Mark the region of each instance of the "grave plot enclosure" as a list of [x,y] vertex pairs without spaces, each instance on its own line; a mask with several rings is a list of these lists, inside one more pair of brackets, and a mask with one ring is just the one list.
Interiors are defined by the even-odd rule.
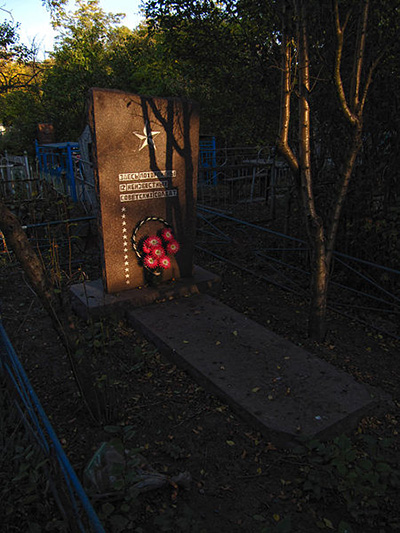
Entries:
[[[89,107],[89,122],[93,143],[93,152],[100,207],[99,214],[103,248],[103,275],[106,291],[112,293],[134,288],[156,279],[165,280],[192,276],[195,231],[199,125],[197,106],[191,102],[179,99],[143,97],[118,91],[94,88],[90,90]],[[149,244],[148,237],[160,237],[160,246]],[[171,248],[171,238],[175,244]]]

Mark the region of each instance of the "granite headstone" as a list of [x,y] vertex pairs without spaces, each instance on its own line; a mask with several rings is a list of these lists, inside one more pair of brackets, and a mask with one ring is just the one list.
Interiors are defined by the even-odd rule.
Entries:
[[[89,97],[89,124],[91,132],[95,173],[100,207],[99,214],[103,248],[103,277],[106,292],[114,293],[142,286],[157,279],[164,281],[192,276],[195,231],[199,133],[199,118],[197,106],[193,102],[174,98],[145,97],[119,91],[92,88]],[[155,253],[154,249],[146,249],[148,238],[154,236],[161,238],[162,252],[167,258],[162,267],[154,268],[147,260],[147,256]],[[172,233],[174,241],[178,243],[179,249],[177,253],[171,252],[169,237],[166,233]]]

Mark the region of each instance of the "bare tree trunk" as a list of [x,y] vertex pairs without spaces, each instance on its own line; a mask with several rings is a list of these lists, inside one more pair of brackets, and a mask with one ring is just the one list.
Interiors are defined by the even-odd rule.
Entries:
[[[344,41],[344,33],[351,13],[347,12],[343,25],[340,21],[338,1],[334,0],[333,9],[337,41],[334,75],[336,90],[342,113],[350,128],[350,141],[348,150],[343,159],[337,196],[330,222],[326,226],[316,210],[311,163],[311,127],[309,98],[310,88],[309,56],[306,0],[285,0],[283,4],[281,109],[280,124],[277,147],[291,169],[298,187],[310,249],[311,277],[309,323],[309,334],[311,338],[322,342],[326,333],[326,316],[330,269],[342,210],[346,197],[350,180],[362,142],[362,118],[368,90],[379,58],[372,65],[368,71],[363,90],[362,82],[369,0],[362,0],[355,50],[349,102],[346,96],[341,76],[341,66]],[[290,35],[287,28],[289,16],[296,21],[296,39],[297,60],[296,64],[298,80],[299,116],[298,157],[288,145],[291,107],[293,57],[292,52],[294,32]]]
[[344,157],[341,172],[341,181],[328,235],[327,254],[328,262],[331,262],[337,235],[341,213],[347,194],[349,184],[359,151],[362,145],[363,113],[369,88],[372,81],[372,76],[381,58],[379,55],[368,69],[364,86],[362,90],[362,76],[365,53],[366,35],[369,6],[369,0],[364,0],[360,6],[361,12],[359,20],[356,46],[354,52],[354,59],[350,93],[350,99],[346,97],[341,75],[341,67],[344,42],[344,35],[349,18],[349,11],[346,15],[342,25],[340,19],[338,1],[334,0],[334,17],[337,43],[334,73],[334,78],[340,109],[351,130],[349,147]]
[[7,245],[12,248],[26,275],[29,282],[39,298],[51,318],[53,325],[64,345],[67,341],[60,321],[58,317],[57,310],[59,306],[55,293],[42,264],[30,243],[16,216],[12,213],[0,199],[0,229],[4,235]]
[[312,339],[323,340],[326,332],[326,315],[329,271],[326,254],[325,237],[323,222],[316,209],[314,196],[311,163],[311,126],[309,96],[310,90],[309,55],[308,49],[306,7],[302,0],[296,0],[294,5],[297,24],[296,41],[298,57],[297,59],[299,86],[299,126],[298,157],[295,156],[288,143],[288,138],[290,118],[291,76],[291,49],[285,26],[285,13],[282,47],[282,87],[280,132],[278,139],[278,149],[288,163],[295,177],[301,201],[310,250],[311,280],[309,320],[309,334]]
[[309,317],[308,328],[308,333],[311,338],[320,342],[324,340],[326,335],[326,318],[329,278],[329,272],[325,244],[323,225],[318,223],[313,231],[313,239],[310,256],[311,260],[311,281]]
[[290,119],[291,111],[291,95],[292,91],[291,82],[291,65],[292,61],[291,44],[288,36],[288,32],[286,27],[287,17],[284,6],[283,19],[282,44],[281,48],[282,54],[282,68],[281,91],[280,121],[278,138],[277,139],[277,149],[286,160],[295,178],[298,182],[299,164],[297,159],[290,147],[288,142],[289,136]]
[[328,268],[325,244],[325,233],[322,218],[318,215],[315,203],[313,187],[313,179],[311,165],[311,123],[309,97],[310,89],[309,59],[306,5],[302,0],[297,0],[296,5],[297,31],[298,60],[299,94],[299,160],[301,196],[303,209],[305,216],[311,259],[310,263],[312,272],[311,281],[309,320],[309,337],[322,342],[326,333],[326,316],[328,285]]
[[[94,403],[89,397],[93,396],[89,370],[85,367],[79,376],[77,369],[77,362],[74,358],[77,338],[74,330],[70,328],[69,318],[61,302],[58,298],[42,264],[30,243],[16,216],[8,209],[0,198],[0,230],[4,235],[7,245],[12,248],[27,277],[28,281],[36,293],[49,316],[53,326],[61,341],[66,351],[73,375],[81,397],[93,419],[97,421],[90,403]],[[82,376],[87,386],[83,386]]]

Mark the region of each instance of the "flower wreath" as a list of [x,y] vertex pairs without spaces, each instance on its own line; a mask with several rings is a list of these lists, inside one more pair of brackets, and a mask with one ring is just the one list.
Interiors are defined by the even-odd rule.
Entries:
[[[169,256],[175,255],[179,250],[180,247],[178,242],[175,238],[169,223],[160,217],[150,216],[138,222],[133,231],[131,239],[132,247],[138,258],[140,263],[147,271],[156,276],[162,275],[163,270],[170,268],[171,264]],[[138,241],[137,236],[139,230],[145,224],[152,221],[161,222],[164,227],[155,234],[149,236],[147,235],[143,237]]]

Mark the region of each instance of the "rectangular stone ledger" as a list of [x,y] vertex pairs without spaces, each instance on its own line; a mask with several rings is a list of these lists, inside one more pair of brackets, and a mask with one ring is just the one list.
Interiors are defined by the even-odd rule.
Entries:
[[279,444],[292,445],[300,438],[331,438],[354,428],[361,417],[370,413],[379,400],[384,401],[386,396],[376,389],[368,388],[341,370],[284,339],[211,297],[203,294],[133,309],[128,312],[128,320],[172,360],[193,375],[199,383],[226,401],[269,439]]
[[[198,107],[191,102],[178,99],[145,97],[117,91],[93,88],[90,92],[89,107],[89,122],[93,143],[93,153],[100,208],[99,212],[103,249],[103,278],[107,292],[114,293],[142,286],[150,281],[175,279],[192,276],[195,232],[199,125]],[[146,257],[154,254],[154,249],[143,249],[143,242],[150,236],[158,236],[161,240],[161,254],[165,253],[167,260],[157,269],[145,268]],[[179,243],[179,250],[175,255],[160,232],[171,228],[174,239]],[[154,272],[162,274],[155,277]]]

